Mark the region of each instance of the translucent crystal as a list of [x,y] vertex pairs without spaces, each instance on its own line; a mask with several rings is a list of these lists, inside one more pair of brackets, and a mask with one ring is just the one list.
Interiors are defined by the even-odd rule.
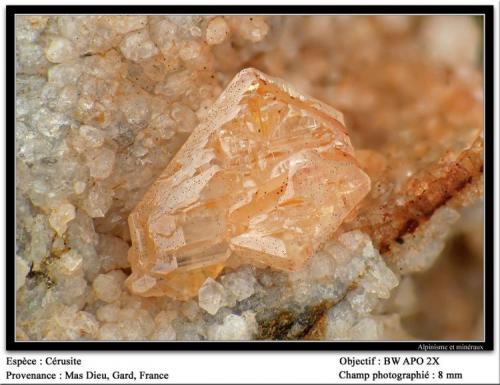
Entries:
[[63,38],[58,38],[51,39],[51,41],[46,49],[46,55],[48,60],[53,63],[60,63],[70,61],[78,57],[78,53],[73,46],[70,40]]
[[177,26],[170,20],[161,18],[153,21],[150,25],[150,32],[153,40],[165,57],[169,57],[171,55],[175,45]]
[[302,95],[281,80],[269,77],[254,69],[246,69],[237,75],[217,101],[204,122],[197,126],[186,143],[130,215],[129,222],[133,246],[128,254],[133,272],[127,282],[132,291],[143,296],[167,295],[182,299],[194,296],[207,277],[215,278],[231,256],[234,264],[243,263],[289,271],[298,270],[313,253],[339,225],[370,189],[370,180],[358,165],[340,113],[319,101]]
[[199,309],[200,309],[197,303],[193,300],[191,300],[184,302],[181,306],[181,311],[183,315],[191,321],[195,320],[197,317],[199,313]]
[[351,339],[358,341],[369,340],[375,340],[379,338],[380,331],[376,321],[372,318],[366,318],[363,319],[353,326],[350,331],[351,335]]
[[225,291],[223,286],[211,278],[208,278],[200,289],[198,295],[199,306],[203,309],[207,311],[208,313],[213,315],[217,313],[219,309],[225,305],[226,295]]
[[70,305],[75,303],[82,299],[82,296],[86,293],[87,287],[87,281],[83,277],[79,276],[80,277],[72,277],[68,279],[62,280],[58,285],[56,290],[58,295],[57,300],[67,305]]
[[149,34],[148,29],[142,29],[137,31],[131,32],[125,36],[120,46],[121,51],[125,57],[133,61],[139,61],[144,60],[153,56],[158,53],[158,50],[153,42],[150,38]]
[[101,186],[96,184],[89,189],[87,197],[83,200],[83,207],[89,216],[94,218],[99,217],[104,217],[106,213],[112,205],[112,194]]
[[71,250],[61,255],[59,262],[64,271],[69,274],[72,274],[82,269],[82,265],[83,259],[75,250]]
[[64,334],[56,339],[71,340],[76,340],[84,338],[88,339],[92,339],[96,337],[98,330],[98,323],[93,315],[85,311],[78,311],[76,306],[72,305],[64,309],[62,313],[53,317],[55,321],[55,327],[62,330]]
[[253,330],[253,324],[251,320],[244,316],[239,316],[234,314],[230,314],[224,318],[222,325],[214,325],[210,328],[209,333],[209,339],[214,340],[249,340],[252,338]]
[[36,128],[42,134],[48,138],[56,139],[62,136],[71,125],[71,121],[66,115],[54,112],[47,108],[42,107],[34,113],[30,118],[31,126]]
[[115,270],[105,274],[101,274],[97,276],[93,283],[93,288],[98,299],[100,299],[106,302],[110,303],[114,302],[119,299],[122,291],[122,285],[126,277],[124,273],[120,270]]
[[172,109],[171,115],[174,121],[177,123],[176,128],[179,132],[191,133],[196,126],[197,122],[197,118],[194,112],[187,107],[179,104],[175,104]]
[[16,265],[15,269],[16,275],[16,290],[23,286],[25,282],[26,276],[29,272],[30,268],[29,265],[26,260],[18,256],[16,256]]
[[196,59],[200,54],[201,47],[200,43],[199,45],[196,41],[188,41],[183,45],[179,51],[179,55],[182,60],[184,61],[188,61]]
[[49,222],[46,216],[40,214],[35,217],[33,221],[32,228],[32,236],[30,246],[30,254],[29,258],[34,263],[33,270],[38,270],[42,260],[49,255],[49,253],[54,232],[49,226]]
[[68,223],[75,218],[76,214],[75,208],[72,204],[68,203],[63,203],[58,207],[54,210],[52,212],[49,217],[49,222],[52,228],[56,231],[59,236],[62,236],[66,231]]
[[115,303],[109,303],[111,304],[106,303],[106,304],[98,308],[96,314],[97,319],[102,322],[115,322],[119,320],[120,316],[120,307]]
[[119,341],[125,339],[124,330],[121,329],[119,323],[103,323],[99,330],[98,335],[98,340],[111,341]]
[[16,18],[16,41],[21,42],[32,42],[36,40],[43,31],[47,25],[49,17],[47,16],[18,15]]
[[255,277],[251,269],[243,269],[237,272],[224,275],[221,279],[223,286],[231,291],[238,301],[240,301],[249,297],[254,293],[256,281]]
[[230,32],[229,26],[226,22],[223,17],[216,17],[208,23],[205,40],[210,45],[215,45],[223,43],[228,37]]
[[102,269],[105,271],[129,267],[129,264],[127,258],[127,253],[129,246],[126,242],[119,238],[111,235],[103,234],[99,234],[99,243],[97,249],[102,261]]
[[108,177],[111,173],[114,167],[115,161],[115,153],[112,149],[105,148],[92,151],[87,154],[87,164],[89,168],[90,174],[93,178],[98,179],[104,179]]
[[75,85],[80,77],[83,69],[81,65],[73,63],[63,63],[61,64],[55,65],[49,68],[47,75],[49,83],[59,87],[62,87],[68,85]]
[[172,318],[166,311],[162,311],[155,317],[155,321],[156,327],[155,332],[153,336],[154,340],[176,340],[176,332],[171,324]]
[[171,341],[176,339],[176,333],[172,326],[171,325],[167,323],[168,324],[163,324],[157,327],[153,336],[154,341]]
[[233,18],[233,23],[238,23],[238,27],[240,35],[245,39],[254,42],[259,42],[265,38],[269,31],[269,27],[265,19],[265,17],[261,16],[250,16],[252,17]]
[[83,152],[91,148],[96,148],[101,146],[104,142],[105,137],[102,131],[94,127],[86,125],[82,125],[79,129],[78,135],[73,138],[72,145],[78,152]]
[[112,15],[114,16],[107,16],[106,22],[115,30],[120,33],[124,34],[135,30],[144,28],[147,24],[148,18],[147,16],[118,16]]
[[17,73],[36,74],[41,73],[46,70],[49,64],[46,58],[44,50],[40,45],[32,43],[19,44],[21,45],[16,46],[16,69]]

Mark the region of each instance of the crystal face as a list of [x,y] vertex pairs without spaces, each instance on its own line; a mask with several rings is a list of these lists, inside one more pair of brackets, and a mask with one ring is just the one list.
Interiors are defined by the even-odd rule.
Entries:
[[297,270],[328,238],[370,190],[370,179],[358,165],[341,114],[334,109],[312,98],[302,95],[289,85],[278,79],[270,77],[254,69],[245,69],[236,75],[209,112],[205,121],[197,126],[187,141],[129,216],[132,244],[129,254],[132,272],[126,283],[132,292],[144,296],[170,296],[177,299],[186,299],[195,296],[206,278],[215,278],[226,265],[252,264],[256,266],[288,271]]

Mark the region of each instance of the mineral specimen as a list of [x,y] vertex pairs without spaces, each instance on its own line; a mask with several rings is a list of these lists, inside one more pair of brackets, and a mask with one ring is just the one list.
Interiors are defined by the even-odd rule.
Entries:
[[[382,16],[130,15],[16,15],[15,54],[16,241],[15,258],[16,298],[16,339],[36,341],[99,340],[299,340],[306,339],[333,340],[371,339],[483,340],[484,263],[483,147],[473,143],[485,120],[483,92],[482,18],[477,16]],[[250,66],[286,80],[344,113],[358,163],[371,178],[371,191],[328,240],[298,271],[286,272],[257,266],[233,264],[236,253],[223,263],[226,268],[213,280],[200,273],[198,296],[187,301],[130,294],[124,282],[132,268],[126,256],[130,247],[129,214],[170,162],[237,72]],[[177,269],[169,277],[191,286],[195,269],[185,272],[186,283]]]
[[129,217],[132,245],[129,256],[132,272],[126,283],[133,293],[144,296],[170,296],[177,299],[187,299],[195,295],[207,278],[215,278],[227,264],[234,266],[247,264],[287,271],[299,270],[308,258],[322,245],[370,190],[370,179],[358,165],[341,114],[334,109],[312,98],[303,96],[288,84],[253,69],[245,69],[235,77],[165,170],[148,191]]

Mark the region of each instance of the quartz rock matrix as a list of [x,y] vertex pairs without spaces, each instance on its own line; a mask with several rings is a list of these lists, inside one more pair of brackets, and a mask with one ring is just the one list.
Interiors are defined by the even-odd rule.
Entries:
[[304,96],[282,81],[265,75],[254,69],[246,69],[237,74],[197,128],[129,217],[133,246],[129,255],[133,272],[128,281],[133,293],[148,296],[168,295],[178,299],[187,299],[197,294],[199,288],[207,278],[215,278],[231,257],[233,266],[245,263],[287,271],[298,270],[338,227],[342,221],[370,190],[370,180],[358,165],[340,113],[318,101]]
[[[477,18],[461,16],[224,16],[20,15],[16,17],[16,256],[16,308],[16,339],[21,340],[134,340],[177,341],[266,339],[273,340],[481,339],[482,311],[482,116],[481,27]],[[174,174],[184,183],[207,179],[190,198],[188,192],[172,195]],[[338,190],[323,190],[321,181],[330,181]],[[167,194],[157,207],[150,205],[158,194]],[[342,175],[350,175],[351,190],[341,179]]]

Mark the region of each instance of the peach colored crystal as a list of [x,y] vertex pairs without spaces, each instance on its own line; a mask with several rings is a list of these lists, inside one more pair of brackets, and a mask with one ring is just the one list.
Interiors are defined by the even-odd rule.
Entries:
[[129,217],[132,245],[129,254],[132,272],[126,283],[133,293],[144,296],[168,296],[179,299],[186,299],[196,295],[200,287],[208,277],[215,278],[226,265],[251,264],[258,266],[290,271],[299,269],[370,190],[370,180],[358,165],[341,114],[334,109],[314,99],[302,95],[283,81],[268,76],[254,69],[244,69],[234,78],[212,108],[205,121],[198,125],[190,137],[168,166],[151,187]]

